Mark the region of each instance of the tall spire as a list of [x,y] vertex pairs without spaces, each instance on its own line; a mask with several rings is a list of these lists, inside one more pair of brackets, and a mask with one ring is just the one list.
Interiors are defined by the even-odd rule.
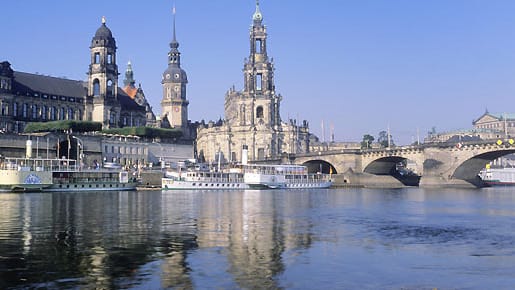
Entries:
[[259,6],[259,0],[256,0],[256,9],[254,15],[253,13],[253,18],[254,22],[256,22],[260,23],[262,20],[263,19],[262,16]]
[[175,18],[176,12],[175,3],[172,10],[173,16],[173,38],[172,42],[177,42],[176,39],[176,32],[175,25],[176,27]]
[[179,45],[179,44],[176,38],[176,27],[175,23],[176,17],[175,18],[176,12],[175,5],[174,5],[172,10],[173,16],[173,35],[172,40],[170,44],[171,49],[169,53],[169,64],[173,64],[180,65],[180,53],[178,49]]

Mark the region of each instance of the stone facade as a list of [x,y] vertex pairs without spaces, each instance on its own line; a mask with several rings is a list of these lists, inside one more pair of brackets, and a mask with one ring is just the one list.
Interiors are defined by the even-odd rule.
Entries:
[[[132,126],[144,126],[155,123],[155,117],[141,90],[139,95],[131,96],[118,86],[118,68],[116,54],[116,42],[110,29],[106,26],[106,22],[103,17],[101,26],[97,30],[91,41],[90,50],[90,63],[88,71],[88,77],[86,81],[65,79],[36,74],[14,71],[8,61],[0,62],[0,129],[5,132],[21,133],[28,122],[67,120],[90,121],[102,122],[104,128]],[[139,104],[135,97],[137,96],[143,99]]]
[[275,159],[285,153],[305,153],[309,151],[309,130],[307,121],[300,123],[295,120],[282,121],[280,115],[280,104],[282,96],[276,93],[274,81],[274,64],[269,58],[267,52],[267,29],[263,22],[262,14],[257,3],[250,32],[250,53],[249,58],[245,60],[243,71],[244,75],[244,87],[242,91],[237,91],[233,87],[225,94],[225,120],[200,125],[197,130],[197,138],[196,142],[198,158],[202,161],[213,162],[220,160],[224,162],[241,162],[241,152],[244,145],[248,146],[248,155],[249,161]]
[[515,114],[499,114],[489,113],[487,110],[484,114],[477,119],[473,121],[473,125],[475,129],[487,131],[494,133],[498,134],[492,134],[500,137],[494,137],[494,138],[515,136]]

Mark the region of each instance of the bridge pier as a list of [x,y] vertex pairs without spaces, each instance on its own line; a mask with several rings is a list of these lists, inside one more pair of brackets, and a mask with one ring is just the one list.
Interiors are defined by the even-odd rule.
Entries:
[[456,179],[452,178],[448,179],[441,176],[433,175],[423,175],[420,180],[419,187],[428,188],[475,188],[482,187],[482,183],[480,180],[468,181],[460,179]]
[[359,173],[349,170],[342,174],[333,174],[332,177],[334,187],[355,187],[378,188],[401,188],[406,186],[397,179],[392,176],[388,175],[377,175],[366,173]]

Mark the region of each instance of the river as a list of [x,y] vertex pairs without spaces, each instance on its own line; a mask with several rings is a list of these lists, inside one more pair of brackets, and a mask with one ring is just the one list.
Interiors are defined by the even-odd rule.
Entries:
[[334,289],[513,289],[515,282],[515,188],[500,187],[473,190],[408,188],[404,189],[343,189],[284,191],[160,191],[0,194],[0,289],[42,288],[47,289]]

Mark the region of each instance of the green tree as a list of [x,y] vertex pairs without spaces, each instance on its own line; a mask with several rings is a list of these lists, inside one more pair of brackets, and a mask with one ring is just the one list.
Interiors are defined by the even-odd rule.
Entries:
[[395,146],[393,139],[390,133],[390,135],[385,131],[380,131],[379,134],[377,141],[381,146],[381,147],[385,148],[391,146]]
[[372,146],[372,144],[375,139],[372,135],[368,134],[365,134],[361,143],[361,149],[370,149]]

